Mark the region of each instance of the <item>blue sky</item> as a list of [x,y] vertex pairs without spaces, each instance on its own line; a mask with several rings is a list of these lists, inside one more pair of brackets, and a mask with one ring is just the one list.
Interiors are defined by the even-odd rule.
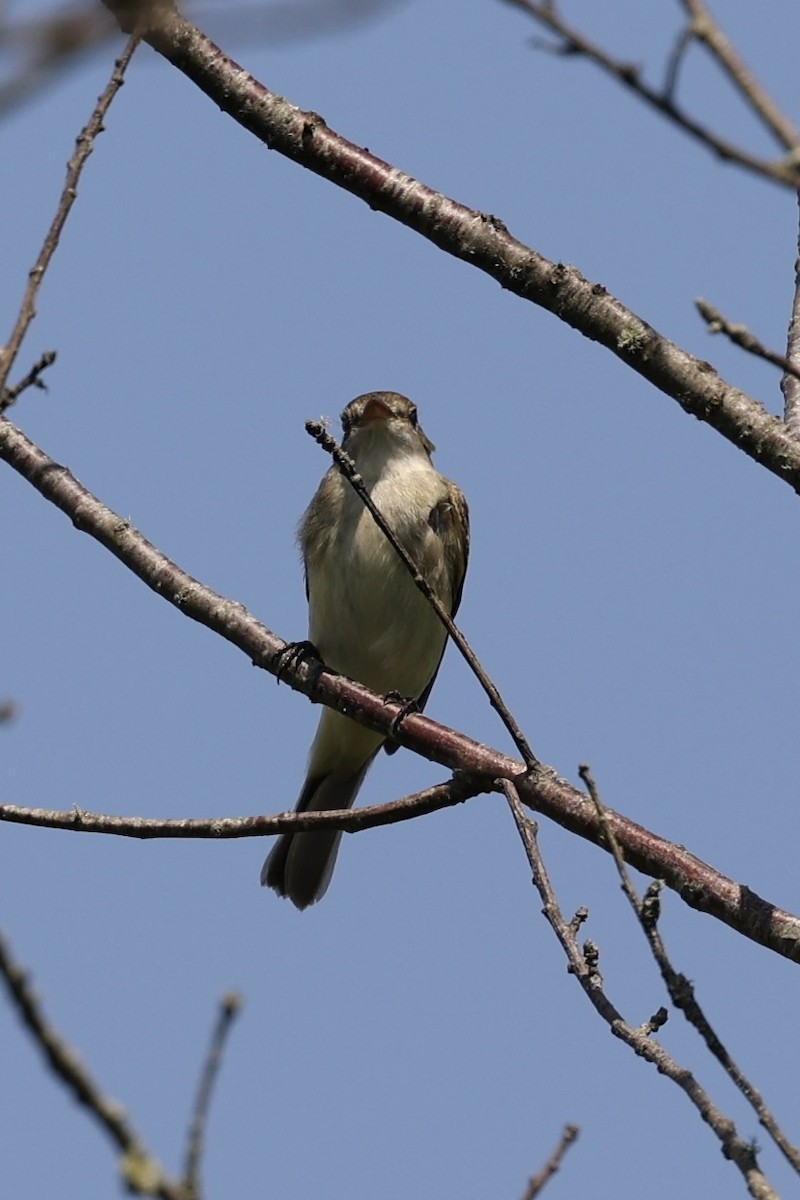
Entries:
[[[414,397],[440,467],[466,490],[472,509],[472,557],[459,621],[541,756],[572,780],[588,760],[607,803],[786,908],[797,909],[797,502],[790,490],[601,349],[350,196],[267,151],[147,48],[140,49],[91,159],[19,365],[57,348],[49,395],[27,394],[11,415],[35,441],[193,575],[242,603],[285,639],[305,636],[305,605],[294,528],[327,463],[302,426],[366,390],[392,388]],[[730,1195],[743,1185],[682,1095],[613,1039],[583,999],[546,924],[505,802],[493,795],[417,822],[346,838],[326,900],[302,915],[257,886],[267,841],[139,843],[4,825],[0,832],[0,921],[56,1024],[170,1170],[181,1164],[188,1110],[218,995],[233,986],[245,997],[215,1098],[206,1156],[207,1196],[519,1196],[570,1121],[582,1132],[549,1196]],[[229,38],[218,8],[205,25],[260,80],[359,144],[466,204],[494,213],[541,254],[575,266],[775,412],[781,404],[777,373],[707,334],[692,305],[702,295],[780,350],[791,304],[798,218],[792,194],[718,163],[587,65],[534,51],[535,24],[499,1],[408,0],[333,33],[276,40]],[[230,647],[170,609],[8,469],[0,470],[4,571],[0,691],[18,704],[18,720],[1,730],[6,798],[15,803],[158,816],[276,813],[294,805],[318,714]],[[666,895],[662,931],[724,1041],[792,1133],[800,1052],[790,1032],[797,1006],[796,968]],[[59,1192],[89,1200],[114,1194],[115,1163],[95,1125],[53,1082],[7,1007],[0,1007],[0,1179],[17,1200]],[[111,68],[106,52],[0,124],[3,288],[0,323],[7,330],[60,189],[71,146]],[[540,841],[566,913],[587,904],[608,993],[634,1025],[646,1020],[665,998],[607,856],[543,820]],[[718,8],[726,30],[790,115],[797,115],[796,6],[733,1]],[[566,11],[656,80],[680,22],[681,6],[573,2]],[[477,686],[450,650],[429,706],[430,715],[506,750],[508,740]],[[772,148],[695,50],[682,79],[687,105],[756,151]],[[660,1037],[750,1137],[758,1124],[676,1014]],[[406,753],[378,760],[362,792],[363,803],[390,799],[444,778],[442,770]],[[762,1164],[779,1191],[790,1183],[778,1154],[765,1147]]]

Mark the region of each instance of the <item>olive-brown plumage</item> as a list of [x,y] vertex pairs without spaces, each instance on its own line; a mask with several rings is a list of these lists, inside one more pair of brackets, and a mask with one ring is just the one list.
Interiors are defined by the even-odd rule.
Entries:
[[[394,692],[425,705],[439,668],[447,638],[443,626],[357,494],[335,466],[327,472],[301,522],[299,540],[303,556],[309,609],[309,637],[328,666],[380,693]],[[454,616],[460,601],[469,548],[468,508],[461,490],[435,470],[431,457],[434,447],[417,423],[416,407],[405,397],[393,392],[374,392],[357,397],[342,412],[345,445],[377,506],[447,610]],[[331,810],[351,807],[368,768],[385,739],[330,708],[324,708],[311,750],[306,778],[295,811]],[[264,865],[261,881],[302,909],[322,898],[329,884],[342,834],[335,830],[281,834]]]

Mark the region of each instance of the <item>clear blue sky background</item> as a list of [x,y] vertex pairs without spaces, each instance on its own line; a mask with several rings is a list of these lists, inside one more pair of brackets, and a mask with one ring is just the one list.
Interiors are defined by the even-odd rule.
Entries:
[[[327,462],[302,427],[363,391],[389,387],[414,397],[443,469],[471,499],[473,548],[460,622],[542,757],[572,779],[588,760],[608,804],[691,850],[775,902],[797,911],[798,507],[792,492],[592,343],[363,204],[266,150],[146,47],[141,49],[89,164],[20,366],[57,347],[48,396],[28,393],[12,414],[32,438],[193,575],[246,605],[286,639],[305,635],[305,606],[294,528]],[[180,1166],[190,1103],[219,994],[235,986],[246,1000],[215,1097],[206,1158],[207,1197],[517,1198],[570,1121],[582,1135],[548,1194],[555,1199],[743,1195],[741,1180],[680,1092],[610,1037],[581,994],[544,919],[512,821],[496,796],[422,820],[346,839],[326,900],[302,915],[258,886],[267,841],[146,843],[6,826],[0,829],[0,921],[57,1026],[171,1170]],[[701,294],[780,349],[792,295],[797,209],[791,194],[722,165],[583,63],[534,51],[532,21],[493,0],[395,0],[374,19],[283,40],[234,37],[218,7],[206,27],[268,86],[432,186],[505,220],[513,233],[552,259],[570,263],[778,412],[778,374],[706,334],[692,303]],[[18,720],[1,730],[4,798],[17,803],[146,815],[203,816],[283,811],[294,804],[318,713],[229,646],[177,614],[4,467],[0,691],[19,705]],[[663,928],[677,967],[691,977],[720,1034],[797,1140],[797,969],[666,895]],[[14,1200],[115,1195],[115,1164],[102,1134],[53,1080],[7,1006],[0,1007],[0,1188]],[[3,338],[63,181],[63,163],[110,70],[110,47],[0,125]],[[566,913],[587,904],[608,993],[633,1024],[645,1021],[666,998],[606,854],[543,821],[540,840]],[[718,3],[726,29],[779,101],[797,118],[797,4]],[[572,3],[566,12],[657,80],[682,17],[678,3]],[[504,749],[508,742],[478,688],[450,651],[429,707],[430,715]],[[754,149],[772,147],[696,50],[681,79],[687,106]],[[661,1038],[750,1137],[758,1123],[676,1014]],[[444,778],[442,770],[404,752],[375,764],[361,800],[382,802]],[[797,1187],[770,1147],[762,1162],[779,1191]]]

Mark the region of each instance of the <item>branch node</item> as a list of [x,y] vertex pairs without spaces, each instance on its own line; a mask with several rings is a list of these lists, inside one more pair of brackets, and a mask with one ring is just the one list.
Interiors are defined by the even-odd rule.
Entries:
[[649,1037],[656,1033],[667,1023],[669,1016],[668,1010],[662,1005],[650,1018],[647,1022],[643,1023],[639,1028],[640,1031],[644,1036]]

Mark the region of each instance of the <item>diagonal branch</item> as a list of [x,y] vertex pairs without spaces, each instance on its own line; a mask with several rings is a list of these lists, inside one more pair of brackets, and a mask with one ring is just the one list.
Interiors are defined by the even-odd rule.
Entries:
[[785,375],[794,376],[796,381],[800,381],[800,367],[794,365],[789,359],[768,348],[756,338],[750,329],[742,323],[732,322],[713,305],[699,297],[695,302],[695,306],[706,324],[710,334],[724,334],[733,343],[753,355],[781,369]]
[[653,1036],[667,1021],[667,1012],[661,1008],[644,1026],[636,1028],[626,1021],[605,992],[599,969],[599,951],[594,943],[587,941],[581,949],[578,944],[578,931],[588,912],[583,908],[570,923],[566,921],[561,911],[538,845],[536,823],[525,817],[514,782],[505,780],[503,789],[532,871],[532,881],[543,903],[543,913],[554,932],[568,960],[568,970],[577,980],[587,998],[613,1035],[674,1083],[685,1095],[718,1139],[723,1155],[738,1167],[753,1200],[779,1200],[758,1164],[755,1145],[741,1138],[733,1121],[722,1112],[689,1070],[680,1065]]
[[183,1179],[183,1185],[188,1200],[200,1200],[202,1193],[200,1178],[200,1167],[205,1144],[205,1136],[211,1099],[221,1065],[225,1046],[234,1021],[241,1009],[241,996],[235,992],[228,992],[220,1000],[217,1019],[212,1034],[207,1056],[202,1070],[189,1132]]
[[6,985],[10,999],[22,1022],[46,1058],[51,1069],[79,1103],[90,1111],[121,1153],[120,1168],[128,1191],[136,1194],[156,1196],[163,1200],[187,1200],[182,1187],[167,1177],[160,1165],[147,1151],[120,1105],[103,1093],[75,1052],[64,1040],[48,1020],[32,987],[27,973],[14,959],[4,938],[0,934],[0,976]]
[[98,100],[89,120],[77,138],[74,152],[68,163],[67,174],[56,213],[48,230],[36,261],[29,274],[28,281],[15,325],[7,345],[0,348],[0,404],[5,407],[9,401],[5,385],[28,328],[36,313],[36,298],[46,271],[58,245],[63,229],[77,195],[77,186],[84,167],[94,147],[95,140],[103,129],[103,121],[114,98],[124,82],[124,74],[139,41],[138,34],[132,33],[122,55],[116,62],[110,79]]
[[758,1116],[759,1122],[768,1132],[796,1173],[800,1174],[800,1149],[791,1143],[758,1091],[735,1062],[709,1022],[697,1000],[693,983],[673,968],[658,927],[661,884],[656,879],[647,889],[644,900],[639,899],[612,830],[605,820],[605,810],[589,767],[584,764],[579,767],[580,778],[585,783],[603,824],[606,840],[614,859],[624,893],[636,916],[672,1001],[701,1036],[711,1054],[715,1057]]
[[23,378],[13,386],[0,389],[0,414],[6,412],[27,389],[32,388],[47,391],[47,386],[42,377],[44,372],[53,365],[57,356],[55,351],[45,351]]
[[[797,242],[797,255],[794,265],[794,285],[793,298],[788,330],[786,358],[792,369],[786,371],[781,381],[781,389],[784,399],[784,419],[787,431],[800,444],[800,375],[800,233]],[[800,212],[800,191],[798,197],[798,209]]]
[[[286,679],[290,686],[315,702],[329,705],[431,760],[470,776],[483,776],[486,780],[513,779],[524,803],[594,844],[604,846],[602,825],[590,800],[547,766],[526,774],[522,763],[418,714],[409,714],[395,732],[392,725],[403,708],[359,684],[308,662],[286,663],[286,644],[248,612],[243,605],[223,597],[193,578],[81,485],[66,468],[54,462],[6,418],[0,418],[0,456],[45,497],[70,517],[76,527],[102,544],[162,599],[238,647],[259,667]],[[755,941],[792,960],[800,962],[800,920],[714,870],[687,851],[609,809],[605,813],[627,862],[647,874],[664,880],[691,907],[710,914]],[[329,816],[332,826],[342,817]]]
[[[649,106],[697,141],[704,145],[722,160],[733,163],[769,181],[796,188],[800,182],[800,170],[792,157],[778,161],[766,159],[750,153],[712,130],[691,116],[676,103],[673,97],[677,61],[691,39],[692,30],[682,35],[668,71],[665,87],[661,90],[654,88],[643,79],[638,66],[615,58],[570,24],[559,14],[552,0],[504,0],[523,10],[562,40],[555,52],[582,57],[593,63]],[[796,150],[796,138],[788,144]]]
[[761,84],[757,81],[709,11],[703,0],[680,0],[690,18],[689,32],[692,37],[705,45],[736,88],[747,105],[780,144],[795,157],[800,151],[800,134],[786,115],[767,93]]
[[558,1145],[544,1165],[529,1181],[523,1196],[522,1200],[536,1200],[549,1180],[557,1173],[561,1166],[565,1155],[578,1138],[581,1129],[576,1125],[568,1124],[564,1128]]
[[[576,269],[551,262],[512,236],[498,218],[470,209],[434,190],[335,133],[318,114],[303,111],[264,87],[165,2],[157,7],[154,24],[144,30],[143,38],[198,86],[220,108],[274,150],[346,190],[430,240],[435,246],[488,274],[513,293],[552,312],[589,339],[600,343],[681,406],[686,412],[710,425],[749,456],[800,492],[800,446],[762,405],[725,382],[709,365],[683,351],[598,285],[584,279]],[[103,0],[110,9],[120,11],[122,0]],[[796,185],[800,174],[791,172],[785,179]],[[129,0],[128,11],[140,7]]]

